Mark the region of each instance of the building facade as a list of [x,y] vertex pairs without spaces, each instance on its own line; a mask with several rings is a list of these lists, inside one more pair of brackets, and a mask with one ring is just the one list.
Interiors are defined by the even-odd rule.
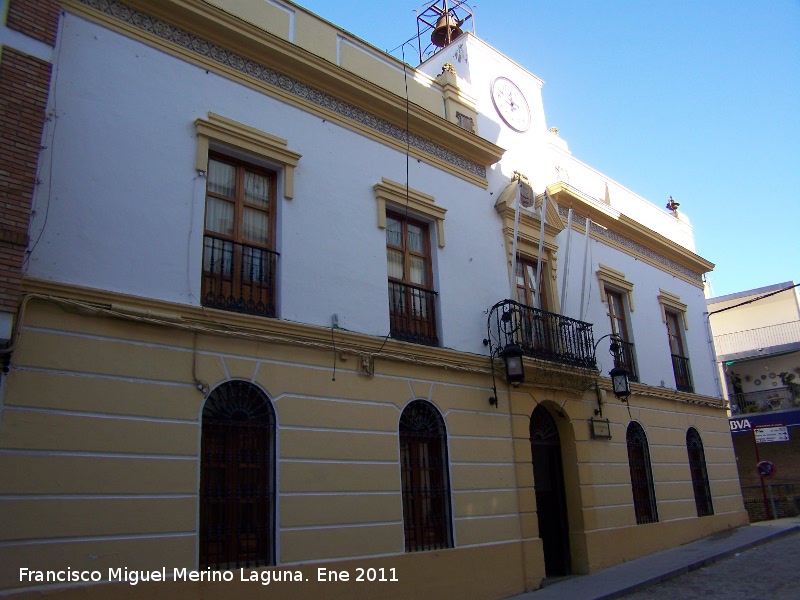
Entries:
[[[47,100],[36,112],[41,136],[24,162],[27,191],[19,195],[25,235],[15,242],[16,295],[8,301],[10,332],[0,408],[0,584],[14,598],[48,591],[60,597],[224,597],[262,593],[268,583],[271,597],[428,597],[500,598],[536,588],[546,576],[590,572],[746,523],[729,428],[705,317],[702,275],[714,266],[694,252],[691,224],[684,215],[662,210],[571,155],[566,142],[546,126],[540,80],[467,31],[414,69],[288,1],[8,0],[0,73],[24,59],[41,66],[41,85],[25,85]],[[632,380],[628,401],[615,400],[608,371],[622,365]],[[523,380],[508,384],[504,358],[524,367]]]
[[[720,372],[725,384],[725,392],[730,404],[730,424],[745,504],[751,521],[800,515],[800,472],[797,467],[798,449],[797,428],[800,423],[800,298],[795,283],[790,281],[765,287],[708,299],[709,319],[713,332]],[[758,466],[763,460],[773,464],[775,470],[767,477],[761,476]]]

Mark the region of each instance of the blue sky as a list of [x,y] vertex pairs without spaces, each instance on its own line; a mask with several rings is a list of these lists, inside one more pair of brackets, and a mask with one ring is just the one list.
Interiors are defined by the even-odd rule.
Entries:
[[[476,35],[546,82],[543,91],[547,125],[557,127],[574,155],[662,208],[672,195],[693,223],[697,253],[717,265],[710,277],[715,297],[791,280],[800,283],[800,0],[770,0],[765,3],[741,0],[606,1],[480,0],[472,4]],[[415,0],[300,0],[298,4],[383,50],[391,51],[416,35]],[[406,50],[407,63],[417,65],[416,47]]]

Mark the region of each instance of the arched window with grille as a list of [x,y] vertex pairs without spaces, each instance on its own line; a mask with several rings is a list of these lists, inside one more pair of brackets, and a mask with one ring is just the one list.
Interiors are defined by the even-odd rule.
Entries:
[[714,515],[709,482],[702,440],[699,433],[693,426],[687,430],[686,439],[687,451],[697,512],[698,517]]
[[627,428],[626,438],[632,489],[637,524],[657,522],[658,518],[656,499],[648,444],[645,432],[639,423],[632,421]]
[[202,415],[200,493],[200,534],[199,565],[201,569],[225,569],[275,565],[275,413],[269,398],[256,386],[246,381],[229,381],[213,390],[206,401]]
[[408,404],[401,414],[399,426],[403,513],[406,552],[411,552],[453,547],[450,513],[450,493],[446,429],[444,420],[434,405],[424,400],[414,400]]

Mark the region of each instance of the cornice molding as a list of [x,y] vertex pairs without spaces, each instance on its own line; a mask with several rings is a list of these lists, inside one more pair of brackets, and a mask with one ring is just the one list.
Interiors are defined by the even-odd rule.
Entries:
[[[495,203],[495,209],[503,219],[502,228],[510,259],[511,248],[509,244],[513,245],[515,215],[516,211],[516,189],[519,184],[515,178],[503,190]],[[538,246],[541,228],[540,212],[534,209],[520,207],[517,236],[519,242],[523,242],[528,248],[525,252],[533,256],[538,254]],[[545,214],[545,233],[544,248],[550,253],[555,253],[558,248],[555,238],[566,226],[554,203],[548,201]],[[541,196],[536,196],[536,200],[541,201]]]
[[406,207],[433,220],[437,230],[437,242],[439,247],[445,247],[444,219],[447,209],[435,204],[435,197],[386,178],[382,178],[381,182],[373,186],[378,204],[378,226],[381,230],[386,228],[386,214],[387,202],[400,210]]
[[[326,328],[294,322],[204,308],[63,283],[24,277],[22,282],[23,304],[36,299],[44,300],[79,310],[81,315],[122,319],[188,331],[199,331],[208,335],[307,347],[323,350],[360,354],[385,360],[488,376],[492,374],[488,356],[461,352],[449,349],[425,346],[337,329]],[[526,357],[524,361],[528,378],[520,389],[559,389],[582,395],[596,385],[603,389],[611,391],[611,380],[601,376],[598,371],[584,370]],[[632,382],[632,400],[643,397],[725,409],[725,400]],[[20,313],[23,320],[25,312],[21,307]]]
[[294,196],[294,170],[302,155],[287,149],[288,141],[214,113],[209,112],[207,120],[199,118],[195,120],[195,125],[198,142],[196,161],[196,170],[204,172],[208,171],[208,158],[210,141],[218,141],[225,145],[245,151],[257,156],[267,158],[283,166],[284,175],[284,197],[290,201]]
[[566,217],[569,208],[573,208],[573,228],[581,233],[585,228],[587,214],[592,219],[591,237],[616,248],[682,279],[698,287],[703,288],[702,274],[713,270],[714,264],[623,214],[615,215],[610,213],[610,207],[605,212],[584,198],[577,190],[561,181],[548,186],[548,191],[558,204],[559,213]]
[[362,354],[382,359],[487,375],[491,374],[488,356],[461,352],[449,349],[413,344],[379,336],[371,336],[341,329],[322,327],[284,320],[243,314],[136,296],[59,282],[25,278],[22,283],[22,292],[30,299],[39,299],[81,309],[81,314],[140,321],[155,325],[190,331],[200,331],[209,335],[253,340]]
[[109,0],[61,0],[67,10],[164,51],[366,135],[482,187],[487,187],[486,168],[500,160],[503,149],[412,103],[332,63],[201,0],[129,0],[125,3]]
[[633,295],[634,284],[627,280],[625,274],[600,263],[596,272],[599,284],[601,301],[606,305],[608,301],[605,288],[606,284],[610,284],[612,288],[616,288],[623,291],[626,295],[628,299],[628,308],[633,313],[635,309]]

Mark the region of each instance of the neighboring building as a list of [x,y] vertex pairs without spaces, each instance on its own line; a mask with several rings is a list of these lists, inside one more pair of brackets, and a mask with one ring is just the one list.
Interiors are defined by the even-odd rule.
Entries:
[[[728,422],[705,318],[702,275],[714,266],[694,253],[692,228],[685,215],[663,210],[571,156],[566,142],[546,126],[539,79],[467,31],[414,69],[288,1],[184,0],[9,0],[0,72],[28,60],[50,76],[25,86],[48,97],[43,122],[38,161],[22,160],[33,202],[25,256],[13,264],[20,289],[6,307],[17,329],[4,353],[11,358],[0,405],[0,586],[15,598],[51,593],[56,597],[236,597],[266,593],[240,577],[272,578],[269,597],[503,598],[538,586],[546,576],[591,572],[746,523]],[[615,400],[608,373],[616,361],[634,379],[628,403]],[[23,570],[85,575],[100,582],[41,580]],[[119,579],[163,569],[170,582],[129,583]],[[48,31],[44,58],[31,58],[29,37]],[[524,381],[507,385],[503,359],[524,368]],[[349,572],[349,582],[318,581],[319,568]],[[237,567],[233,583],[208,582]],[[618,356],[607,354],[614,333]],[[196,570],[203,581],[182,581]]]
[[[714,298],[708,300],[709,316],[721,375],[725,383],[725,391],[730,403],[730,422],[745,504],[751,520],[763,520],[772,516],[783,517],[800,515],[800,428],[800,356],[800,297],[797,286],[792,281]],[[775,474],[763,481],[756,467],[760,461],[771,461],[775,467]],[[770,495],[776,500],[773,510]]]

